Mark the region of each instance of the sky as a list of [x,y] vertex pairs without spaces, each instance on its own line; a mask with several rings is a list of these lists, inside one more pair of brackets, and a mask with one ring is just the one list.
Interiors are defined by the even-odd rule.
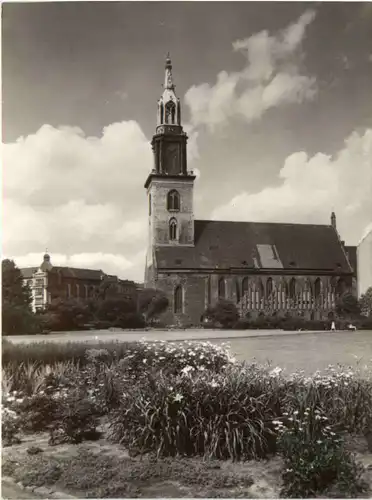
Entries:
[[162,92],[166,52],[171,52],[176,92],[181,99],[184,129],[188,131],[188,167],[197,173],[194,194],[195,218],[204,219],[329,224],[332,210],[336,211],[338,232],[347,245],[356,245],[372,225],[372,3],[342,2],[98,2],[12,3],[2,3],[2,72],[3,256],[14,259],[19,267],[38,266],[47,247],[54,265],[95,268],[130,279],[143,281],[147,240],[147,207],[144,183],[153,163],[150,142],[156,126],[156,103]]

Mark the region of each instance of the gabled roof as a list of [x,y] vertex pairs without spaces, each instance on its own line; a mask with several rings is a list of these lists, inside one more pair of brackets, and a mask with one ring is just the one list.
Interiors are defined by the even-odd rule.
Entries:
[[190,269],[283,269],[336,271],[346,273],[352,273],[336,230],[331,226],[323,225],[242,222],[195,220],[195,247],[166,246],[156,247],[156,261],[158,269],[173,269],[177,268]]
[[88,280],[100,280],[104,274],[102,270],[97,270],[77,268],[61,266],[53,266],[49,272],[56,272],[60,274],[64,277],[68,277],[77,279]]

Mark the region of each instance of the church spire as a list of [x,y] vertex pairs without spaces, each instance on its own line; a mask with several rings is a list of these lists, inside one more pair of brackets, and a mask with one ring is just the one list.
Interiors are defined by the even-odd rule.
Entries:
[[170,57],[170,53],[168,52],[166,57],[165,70],[165,78],[164,89],[173,90],[174,92],[175,86],[173,82],[172,67],[172,63]]

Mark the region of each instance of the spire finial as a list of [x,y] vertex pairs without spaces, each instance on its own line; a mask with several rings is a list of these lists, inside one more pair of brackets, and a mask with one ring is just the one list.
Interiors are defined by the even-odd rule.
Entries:
[[165,81],[164,88],[174,90],[175,87],[173,82],[172,71],[172,64],[170,56],[170,52],[168,51],[166,58],[165,71]]

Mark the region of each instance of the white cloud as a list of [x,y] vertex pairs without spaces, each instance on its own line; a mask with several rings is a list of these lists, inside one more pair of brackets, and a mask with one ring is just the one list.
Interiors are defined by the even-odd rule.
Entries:
[[[28,265],[39,265],[45,248],[49,248],[54,263],[62,255],[70,265],[102,267],[104,271],[124,277],[143,279],[144,259],[142,250],[146,244],[146,199],[143,184],[152,166],[152,153],[148,142],[137,122],[130,121],[110,125],[103,130],[102,137],[85,137],[82,131],[75,127],[65,127],[55,128],[44,124],[36,133],[3,146],[4,169],[3,236],[3,253],[11,257],[17,255],[21,263],[25,258]],[[138,258],[139,247],[142,258]]]
[[301,74],[298,65],[299,50],[305,35],[306,28],[313,20],[316,14],[312,11],[306,11],[296,22],[274,36],[270,36],[267,31],[263,31],[243,40],[238,40],[233,43],[233,49],[242,53],[247,58],[247,64],[241,71],[229,73],[222,70],[217,76],[217,82],[213,85],[206,83],[196,86],[192,86],[185,95],[185,100],[190,109],[191,115],[191,123],[193,127],[205,126],[212,131],[216,128],[227,124],[231,118],[238,116],[248,122],[258,119],[269,109],[285,103],[297,103],[313,97],[316,91],[315,78]]
[[288,156],[278,176],[282,181],[280,185],[266,188],[257,193],[242,192],[225,205],[218,208],[212,214],[212,219],[283,222],[324,223],[328,224],[331,210],[335,210],[337,217],[337,225],[343,238],[354,244],[358,242],[365,226],[371,222],[372,216],[372,129],[368,129],[363,134],[353,133],[346,140],[343,148],[333,157],[320,153],[310,157],[304,152],[298,152]]

